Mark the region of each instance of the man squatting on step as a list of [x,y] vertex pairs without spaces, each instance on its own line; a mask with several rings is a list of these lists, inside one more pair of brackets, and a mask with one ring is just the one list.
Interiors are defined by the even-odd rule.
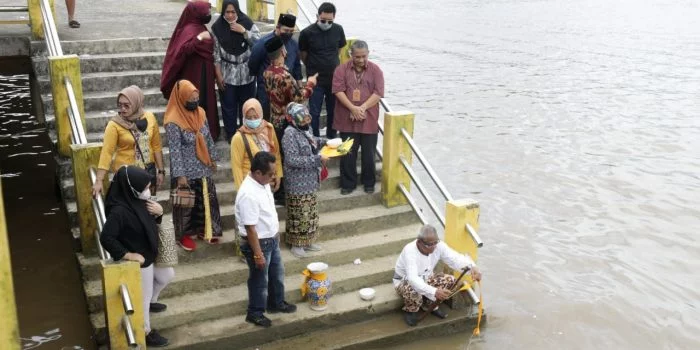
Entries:
[[[408,243],[403,249],[396,263],[393,283],[396,291],[404,300],[404,320],[410,326],[415,326],[418,321],[418,311],[424,303],[424,298],[434,301],[442,301],[448,298],[451,293],[449,289],[455,282],[454,276],[441,273],[433,273],[438,262],[442,261],[452,269],[461,270],[466,266],[470,266],[472,278],[477,281],[481,279],[481,273],[473,261],[469,256],[460,254],[439,240],[435,227],[428,225],[424,225],[415,241]],[[437,308],[431,313],[440,318],[445,318],[448,316]]]

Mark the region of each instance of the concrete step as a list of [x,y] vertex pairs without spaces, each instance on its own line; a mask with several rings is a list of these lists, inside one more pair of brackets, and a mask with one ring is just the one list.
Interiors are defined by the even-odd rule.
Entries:
[[[136,70],[161,70],[165,54],[165,50],[156,52],[139,52],[119,53],[97,54],[79,54],[81,74],[85,74],[101,72],[114,72]],[[36,56],[32,60],[35,75],[39,77],[44,77],[48,75],[48,60],[43,56]]]
[[[444,305],[440,308],[449,315],[447,319],[439,319],[433,316],[429,316],[415,327],[406,326],[401,311],[389,312],[376,318],[362,322],[341,325],[337,327],[307,333],[265,344],[258,344],[247,349],[283,350],[290,349],[321,350],[354,350],[381,349],[426,339],[426,337],[435,338],[460,333],[469,333],[476,327],[477,317],[474,310],[453,310]],[[481,322],[482,329],[486,324],[487,318],[484,313]]]
[[182,326],[164,330],[161,334],[170,340],[169,349],[237,349],[257,346],[276,340],[292,337],[310,330],[321,330],[330,329],[343,325],[375,318],[398,309],[402,302],[390,282],[375,287],[376,295],[372,301],[368,302],[360,299],[358,293],[354,291],[337,295],[332,298],[327,309],[322,312],[312,310],[305,305],[299,304],[297,312],[292,314],[272,314],[267,316],[272,320],[273,327],[269,328],[258,327],[246,322],[244,315],[235,316],[205,321],[188,323]]
[[[155,70],[145,70],[137,71],[133,70],[116,72],[101,72],[82,74],[81,76],[83,93],[119,90],[124,87],[132,85],[136,85],[143,89],[148,89],[159,88],[160,84],[161,69]],[[50,82],[47,76],[37,78],[39,84],[40,90],[44,95],[51,92]],[[113,94],[113,101],[112,105],[116,107],[116,94]]]
[[[107,88],[101,91],[89,92],[84,90],[83,99],[87,120],[93,117],[97,118],[102,117],[104,119],[93,127],[88,123],[86,132],[103,130],[109,119],[117,113],[117,96],[120,89],[129,85],[107,87]],[[157,86],[148,88],[140,86],[145,96],[144,103],[148,111],[161,111],[159,118],[159,124],[162,125],[162,112],[167,104],[167,100],[162,95],[159,88],[159,76]],[[44,112],[46,115],[47,124],[53,128],[55,124],[53,114],[54,114],[53,99],[49,91],[42,90],[42,97]]]
[[[245,314],[248,301],[247,286],[246,282],[248,271],[246,264],[237,260],[235,264],[240,266],[240,270],[246,277],[240,283],[227,287],[221,287],[199,291],[191,291],[179,296],[163,297],[158,300],[169,306],[165,312],[152,315],[152,324],[157,325],[158,329],[167,329],[194,322]],[[352,260],[347,264],[332,266],[328,269],[328,274],[333,282],[332,293],[336,295],[382,284],[391,281],[395,259],[394,255],[364,260],[362,265],[353,265]],[[300,287],[303,277],[300,272],[306,267],[301,265],[298,270],[288,271],[285,280],[285,299],[291,303],[304,303],[301,298]],[[104,313],[100,310],[90,315],[96,330],[104,325]],[[289,259],[296,259],[288,253]]]
[[[61,41],[61,45],[64,55],[72,54],[81,55],[98,55],[128,53],[153,52],[166,52],[169,41],[169,38],[151,38],[145,37],[143,38],[129,38],[75,41]],[[45,41],[32,41],[31,46],[31,56],[46,56],[47,52],[45,44]]]

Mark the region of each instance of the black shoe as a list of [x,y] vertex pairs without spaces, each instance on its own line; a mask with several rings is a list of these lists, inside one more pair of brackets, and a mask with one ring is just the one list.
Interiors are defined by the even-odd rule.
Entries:
[[437,308],[431,312],[431,314],[441,319],[443,319],[447,318],[448,314],[442,311],[440,308]]
[[153,329],[145,336],[146,344],[149,347],[164,347],[168,345],[169,343],[168,339],[163,337],[154,329]]
[[167,305],[160,303],[150,303],[150,309],[149,307],[150,312],[155,313],[157,313],[165,311],[167,309]]
[[346,195],[350,194],[355,190],[353,189],[348,189],[342,188],[341,191],[341,195]]
[[285,300],[282,307],[278,307],[273,309],[266,310],[270,313],[292,313],[296,312],[297,308],[296,305],[287,303]]
[[404,320],[406,324],[412,327],[417,325],[418,321],[418,313],[416,312],[408,312],[404,311]]
[[271,325],[271,320],[264,316],[265,315],[254,316],[250,314],[249,313],[246,317],[245,321],[265,328],[269,328]]
[[364,192],[368,194],[370,194],[374,193],[375,189],[374,190],[374,186],[365,186],[364,188]]

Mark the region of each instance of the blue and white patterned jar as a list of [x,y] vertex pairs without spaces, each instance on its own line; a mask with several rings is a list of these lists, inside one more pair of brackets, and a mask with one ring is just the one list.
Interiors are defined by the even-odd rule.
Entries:
[[302,297],[305,293],[308,297],[310,308],[317,311],[324,311],[328,306],[328,300],[331,296],[332,286],[331,280],[327,276],[326,272],[328,268],[327,264],[320,262],[315,262],[308,265],[304,273],[306,277],[303,285],[302,286]]

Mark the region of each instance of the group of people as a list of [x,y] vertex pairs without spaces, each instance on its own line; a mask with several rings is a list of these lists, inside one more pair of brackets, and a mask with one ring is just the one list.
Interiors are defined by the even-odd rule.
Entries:
[[[236,193],[235,213],[238,247],[250,270],[248,283],[249,303],[246,321],[265,327],[272,325],[263,312],[294,312],[297,307],[284,301],[284,269],[280,253],[276,202],[284,201],[287,211],[285,240],[297,258],[322,249],[318,244],[318,192],[328,158],[320,153],[321,147],[338,132],[343,140],[354,139],[353,148],[340,160],[341,194],[350,194],[358,186],[356,155],[362,149],[361,181],[365,192],[372,193],[376,182],[374,152],[377,143],[379,102],[385,92],[382,70],[368,59],[369,50],[366,42],[357,40],[350,47],[351,60],[340,65],[339,50],[347,44],[342,27],[334,22],[336,9],[330,2],[319,6],[317,22],[301,31],[298,44],[292,37],[296,18],[288,14],[281,15],[273,32],[263,37],[252,20],[242,12],[237,0],[224,0],[221,15],[211,27],[213,34],[204,26],[211,21],[209,2],[194,1],[187,4],[173,33],[166,55],[161,80],[161,91],[168,101],[163,121],[170,159],[170,189],[188,189],[194,193],[194,206],[173,206],[172,217],[176,242],[187,252],[196,249],[195,237],[209,244],[218,244],[223,232],[214,178],[219,158],[215,144],[221,133],[216,104],[216,86],[220,98],[225,137],[230,144],[231,166]],[[174,276],[173,268],[155,266],[163,209],[154,196],[165,181],[165,165],[158,122],[152,113],[145,111],[143,91],[137,86],[128,86],[117,95],[118,114],[107,123],[93,195],[103,194],[103,182],[108,173],[114,174],[106,198],[107,221],[100,240],[114,260],[131,260],[141,263],[144,310],[163,312],[168,306],[157,302],[160,292]],[[397,265],[397,273],[403,282],[396,284],[399,293],[413,302],[406,312],[413,312],[418,299],[411,291],[439,300],[445,293],[422,285],[418,278],[430,284],[428,279],[414,269]],[[438,255],[450,251],[446,245],[428,242],[433,236],[422,234],[418,241],[418,252],[428,255],[437,248]],[[146,339],[148,346],[165,346],[169,341],[150,328],[149,313],[145,312]],[[326,137],[320,137],[320,110],[325,100],[327,115]],[[300,60],[304,62],[308,78],[303,83]],[[454,264],[474,263],[448,255]],[[422,260],[413,256],[401,259]]]

